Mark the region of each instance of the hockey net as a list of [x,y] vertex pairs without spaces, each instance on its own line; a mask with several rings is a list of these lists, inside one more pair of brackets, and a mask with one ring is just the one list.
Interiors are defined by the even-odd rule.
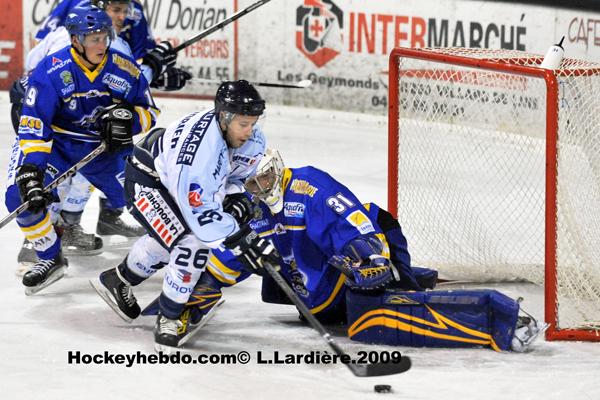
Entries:
[[430,266],[449,279],[480,281],[528,281],[545,286],[545,318],[551,325],[546,338],[569,340],[600,340],[600,64],[565,58],[559,69],[552,71],[539,68],[543,57],[518,51],[456,48],[414,49],[396,48],[390,56],[388,206],[398,217],[408,240],[414,264]]

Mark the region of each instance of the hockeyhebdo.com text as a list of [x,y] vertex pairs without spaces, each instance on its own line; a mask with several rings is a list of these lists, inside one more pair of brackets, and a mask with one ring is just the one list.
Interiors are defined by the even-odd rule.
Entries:
[[91,354],[78,351],[68,351],[67,358],[67,363],[77,365],[121,365],[129,368],[136,365],[163,365],[167,364],[182,365],[227,365],[238,364],[243,365],[251,363],[260,364],[285,364],[289,365],[310,364],[364,364],[381,362],[386,363],[400,363],[402,357],[400,351],[359,351],[354,358],[346,354],[342,355],[333,354],[326,351],[311,351],[307,353],[284,353],[277,351],[265,351],[257,350],[254,354],[244,351],[233,353],[212,354],[196,353],[188,353],[177,351],[173,353],[158,352],[153,354],[138,352],[126,354],[120,353],[116,354],[107,351]]

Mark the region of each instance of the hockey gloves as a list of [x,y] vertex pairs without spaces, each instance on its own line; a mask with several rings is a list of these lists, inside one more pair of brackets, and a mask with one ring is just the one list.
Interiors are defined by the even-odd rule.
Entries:
[[234,193],[226,196],[223,202],[223,210],[234,217],[240,226],[248,222],[254,217],[254,213],[255,205],[252,201],[246,194],[242,193]]
[[122,149],[133,145],[132,133],[133,127],[134,110],[132,106],[124,104],[115,104],[105,110],[100,117],[101,135],[107,146],[107,150],[109,153],[118,151]]
[[149,66],[152,70],[153,82],[163,75],[170,67],[174,67],[177,57],[177,53],[173,51],[173,47],[169,41],[163,41],[157,45],[157,47],[149,51],[143,58],[143,63]]
[[341,255],[334,255],[328,260],[329,264],[343,272],[347,276],[346,284],[354,289],[371,290],[381,288],[393,280],[393,275],[389,260],[381,254],[383,246],[380,240],[374,236],[368,236],[364,235],[354,239],[345,246]]
[[151,83],[151,87],[166,91],[174,91],[182,89],[185,85],[188,80],[192,79],[192,75],[186,71],[182,69],[175,67],[169,67],[164,73],[160,75]]
[[280,256],[273,244],[267,239],[260,238],[257,233],[246,224],[241,227],[239,231],[228,237],[223,244],[227,249],[231,250],[238,261],[245,267],[247,271],[263,276],[264,272],[263,262],[268,262],[278,269],[282,261]]
[[19,189],[21,199],[23,203],[27,201],[29,202],[29,206],[28,210],[33,214],[41,213],[52,202],[53,196],[49,193],[45,192],[43,184],[44,176],[44,172],[37,166],[33,164],[25,164],[20,166],[17,172],[15,181]]

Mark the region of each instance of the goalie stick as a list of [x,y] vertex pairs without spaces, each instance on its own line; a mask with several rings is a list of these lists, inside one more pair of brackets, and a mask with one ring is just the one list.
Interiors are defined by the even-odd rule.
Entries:
[[[48,193],[49,192],[57,187],[63,182],[73,176],[84,166],[106,150],[106,144],[102,141],[99,146],[66,171],[61,175],[55,179],[44,188],[44,192]],[[23,203],[16,209],[0,221],[0,229],[6,225],[20,213],[28,209],[29,205],[29,200]]]
[[[302,89],[311,86],[312,82],[311,80],[303,80],[293,84],[270,83],[264,82],[248,82],[254,86],[270,87],[279,88],[283,88]],[[201,78],[193,78],[190,82],[206,83],[217,84],[221,84],[223,81],[213,79]]]
[[256,2],[241,10],[220,22],[208,28],[189,39],[188,39],[173,49],[174,52],[178,52],[185,48],[209,35],[215,31],[222,28],[227,25],[267,3],[272,0],[260,0]]
[[[334,351],[339,356],[344,359],[350,359],[349,355],[342,350],[327,331],[295,293],[274,266],[267,262],[262,263],[266,270],[288,297],[294,304],[309,323],[321,336]],[[399,363],[385,362],[370,364],[360,364],[344,363],[356,377],[369,377],[391,375],[406,372],[411,368],[411,359],[403,355]]]

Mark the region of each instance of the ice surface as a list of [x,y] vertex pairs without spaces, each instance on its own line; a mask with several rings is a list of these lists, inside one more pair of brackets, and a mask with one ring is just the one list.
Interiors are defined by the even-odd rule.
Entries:
[[[154,318],[142,317],[130,325],[120,320],[93,291],[87,280],[118,263],[126,254],[127,243],[113,243],[110,250],[96,257],[71,257],[67,277],[34,296],[26,297],[19,279],[13,274],[22,235],[14,222],[0,230],[0,248],[4,264],[0,272],[0,395],[3,399],[141,399],[176,398],[201,399],[364,399],[380,397],[410,399],[600,399],[600,343],[536,342],[535,351],[528,354],[501,354],[485,349],[460,350],[400,348],[401,352],[413,358],[413,370],[401,375],[375,378],[356,378],[342,365],[265,365],[256,363],[256,352],[260,350],[268,358],[277,350],[282,354],[330,350],[312,328],[301,325],[294,307],[264,304],[260,300],[260,280],[253,278],[223,292],[227,304],[187,346],[190,355],[250,352],[253,361],[245,365],[135,365],[130,368],[120,365],[71,365],[66,361],[69,350],[92,354],[105,352],[131,354],[139,351],[148,355],[153,354],[152,333]],[[268,106],[268,115],[263,122],[271,146],[278,147],[289,166],[315,165],[329,172],[352,189],[364,201],[374,201],[385,206],[387,149],[386,124],[383,118],[347,113]],[[510,296],[525,296],[524,308],[541,317],[543,310],[541,289],[525,284],[494,285]],[[7,166],[10,147],[14,138],[9,118],[8,94],[0,91],[0,164]],[[187,111],[206,108],[210,103],[187,100],[171,100],[160,98],[156,100],[162,111],[160,122],[163,126]],[[151,301],[160,291],[161,279],[157,276],[134,289],[142,306]],[[389,347],[358,344],[336,334],[336,340],[351,354],[364,350],[395,350]],[[94,228],[98,207],[94,197],[84,215],[84,226],[89,232]],[[385,395],[372,392],[374,384],[391,384],[394,392]]]

